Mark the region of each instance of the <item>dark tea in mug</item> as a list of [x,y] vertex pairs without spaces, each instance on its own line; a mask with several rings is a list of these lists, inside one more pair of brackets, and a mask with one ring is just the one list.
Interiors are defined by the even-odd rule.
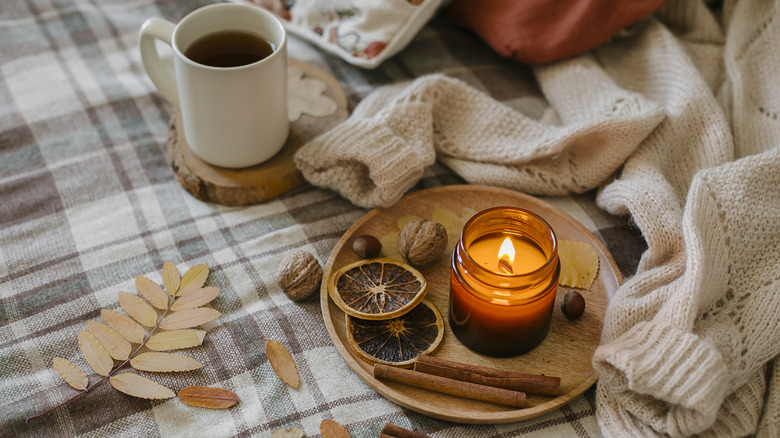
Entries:
[[254,63],[271,55],[274,50],[273,44],[250,32],[229,30],[211,33],[198,38],[185,49],[185,56],[194,61],[201,64],[214,67],[236,67]]

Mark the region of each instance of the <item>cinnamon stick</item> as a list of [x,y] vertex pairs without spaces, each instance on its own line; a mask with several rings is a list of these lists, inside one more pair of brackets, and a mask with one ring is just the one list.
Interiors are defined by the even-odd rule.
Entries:
[[430,437],[421,433],[414,431],[389,423],[387,423],[381,431],[380,438],[384,437],[393,438],[430,438]]
[[517,391],[535,395],[557,395],[560,387],[560,378],[548,376],[527,374],[473,365],[451,361],[424,354],[417,357],[413,370],[421,372],[457,380]]
[[375,364],[373,372],[375,378],[394,381],[442,393],[515,407],[523,407],[526,397],[525,393],[516,391],[461,381],[439,376],[381,364]]

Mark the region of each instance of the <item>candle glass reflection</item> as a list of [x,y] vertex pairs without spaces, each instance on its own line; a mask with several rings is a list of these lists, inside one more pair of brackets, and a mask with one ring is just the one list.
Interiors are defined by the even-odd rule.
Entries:
[[555,233],[546,221],[533,212],[515,207],[496,207],[478,213],[467,222],[452,255],[449,320],[452,331],[461,342],[473,351],[496,357],[514,356],[529,351],[543,341],[549,329],[560,270]]

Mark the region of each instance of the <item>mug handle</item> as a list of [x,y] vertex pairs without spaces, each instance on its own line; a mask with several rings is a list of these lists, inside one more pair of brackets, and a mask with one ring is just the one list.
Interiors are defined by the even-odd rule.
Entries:
[[149,18],[143,24],[140,31],[139,44],[143,65],[148,75],[159,91],[165,98],[175,106],[179,106],[179,98],[172,64],[166,64],[159,55],[154,41],[158,39],[172,47],[172,38],[175,27],[173,23],[157,18]]

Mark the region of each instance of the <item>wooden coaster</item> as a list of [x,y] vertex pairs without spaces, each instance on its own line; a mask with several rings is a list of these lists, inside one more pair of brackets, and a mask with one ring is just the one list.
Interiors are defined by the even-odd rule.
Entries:
[[337,103],[336,113],[322,117],[314,117],[304,112],[299,119],[290,122],[290,133],[287,141],[279,153],[266,162],[248,168],[234,169],[223,168],[207,164],[194,155],[185,140],[183,131],[180,127],[181,122],[180,114],[177,108],[169,123],[168,154],[178,182],[198,200],[232,206],[256,204],[278,196],[302,184],[304,179],[293,163],[293,156],[299,148],[314,137],[336,125],[348,117],[347,100],[344,90],[335,78],[321,69],[300,61],[288,59],[288,68],[296,68],[304,72],[304,77],[311,77],[321,80],[327,87],[324,94]]

